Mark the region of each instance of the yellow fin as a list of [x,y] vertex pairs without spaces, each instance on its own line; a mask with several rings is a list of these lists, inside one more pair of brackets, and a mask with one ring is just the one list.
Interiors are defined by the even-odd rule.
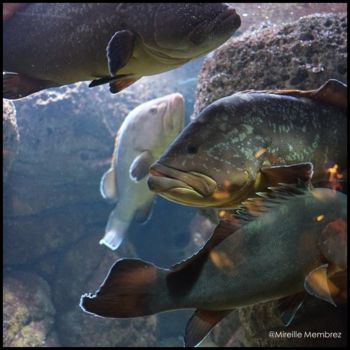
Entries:
[[305,280],[304,285],[305,288],[308,293],[319,298],[328,302],[335,306],[336,305],[331,295],[336,295],[340,290],[329,280],[327,272],[328,264],[324,264],[316,268],[309,273]]

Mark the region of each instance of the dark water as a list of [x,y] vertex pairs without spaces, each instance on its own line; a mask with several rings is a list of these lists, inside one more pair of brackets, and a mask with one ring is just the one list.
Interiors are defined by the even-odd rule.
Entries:
[[[118,95],[110,95],[107,85],[90,90],[85,83],[67,88],[52,89],[39,95],[15,101],[17,123],[20,137],[18,152],[10,173],[3,185],[4,273],[3,288],[4,304],[3,342],[5,346],[96,346],[182,346],[182,338],[191,310],[174,311],[132,320],[107,320],[84,314],[78,306],[81,293],[94,292],[99,287],[114,261],[122,257],[135,257],[149,261],[161,267],[167,267],[188,257],[198,250],[208,237],[204,234],[203,241],[195,241],[197,209],[174,204],[160,197],[156,198],[152,216],[144,225],[132,223],[122,247],[114,253],[98,243],[103,234],[108,216],[114,206],[102,200],[99,191],[99,180],[109,166],[114,144],[114,136],[126,115],[138,105],[151,99],[174,92],[180,92],[185,98],[185,123],[189,123],[195,102],[198,77],[205,56],[172,71],[155,76],[144,78]],[[252,24],[258,29],[264,21],[267,26],[284,24],[306,15],[318,12],[346,12],[346,4],[306,4],[232,4],[241,16],[242,26],[236,35],[240,35]],[[206,340],[208,346],[233,344],[232,330],[238,321],[235,313],[214,335]],[[340,324],[342,329],[345,317],[342,312]]]

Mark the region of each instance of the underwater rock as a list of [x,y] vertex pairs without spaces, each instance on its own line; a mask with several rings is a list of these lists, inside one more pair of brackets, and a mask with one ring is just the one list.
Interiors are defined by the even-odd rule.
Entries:
[[230,95],[238,91],[253,89],[300,89],[305,90],[317,88],[331,78],[347,83],[347,16],[339,14],[317,14],[304,17],[295,22],[280,26],[269,26],[265,29],[245,32],[242,36],[232,38],[207,57],[202,66],[196,93],[196,101],[192,120],[208,105],[219,98]]
[[57,320],[58,337],[63,346],[113,347],[128,346],[155,346],[157,318],[153,316],[128,320],[122,319],[118,320],[102,318],[87,314],[79,306],[80,295],[87,289],[94,290],[102,283],[112,264],[123,256],[136,256],[132,247],[125,242],[116,253],[103,246],[96,246],[100,236],[96,235],[95,237],[88,237],[79,242],[68,251],[57,270],[57,279],[53,287],[54,293],[54,300],[56,308],[60,310]]
[[[208,105],[219,98],[230,95],[238,91],[253,89],[316,89],[331,77],[347,83],[347,16],[340,14],[309,15],[289,24],[257,30],[251,30],[241,36],[232,38],[206,58],[202,66],[196,93],[196,101],[192,120]],[[229,317],[214,328],[210,336],[219,346],[304,346],[328,344],[340,346],[346,342],[346,319],[343,306],[335,307],[323,301],[308,297],[306,303],[299,311],[295,319],[287,329],[283,326],[280,316],[276,311],[276,301],[239,308],[239,322],[235,312]],[[268,333],[270,329],[284,331],[294,330],[333,331],[342,333],[341,339],[304,338],[299,339],[283,338],[269,338]],[[202,209],[201,214],[206,215]]]
[[17,122],[21,138],[17,157],[13,164],[11,178],[4,189],[4,203],[6,210],[4,214],[5,265],[17,265],[35,261],[47,254],[56,253],[77,241],[89,230],[89,226],[96,224],[104,227],[97,232],[103,233],[111,206],[104,202],[99,189],[100,180],[104,172],[109,168],[114,144],[115,134],[128,112],[141,103],[159,96],[157,91],[172,92],[171,87],[166,85],[167,78],[160,74],[157,79],[145,78],[117,96],[110,95],[107,87],[98,87],[90,89],[83,83],[45,91],[15,102],[17,113]]
[[70,309],[78,304],[80,297],[86,290],[87,286],[91,285],[93,289],[101,284],[112,264],[121,257],[128,256],[134,257],[136,255],[131,245],[125,242],[118,253],[111,251],[107,248],[98,244],[100,234],[98,230],[94,233],[82,238],[69,248],[66,248],[56,266],[54,278],[52,284],[54,305],[60,310],[65,311]]
[[12,165],[17,153],[19,141],[19,133],[17,125],[16,116],[16,110],[14,105],[10,100],[3,99],[3,179],[5,183],[9,173],[11,169]]
[[36,274],[24,272],[8,273],[4,278],[3,285],[3,345],[6,347],[26,347],[59,346],[55,335],[52,331],[55,314],[55,310],[50,299],[51,295],[50,288],[46,281]]
[[58,318],[58,328],[60,336],[60,340],[63,346],[82,347],[150,347],[155,346],[155,340],[156,317],[152,316],[141,318],[136,318],[132,320],[120,319],[119,320],[96,317],[88,314],[84,314],[77,305],[74,309],[60,314]]
[[[105,220],[108,216],[108,206],[103,203],[94,203],[92,204],[71,205],[64,208],[48,210],[36,215],[21,216],[14,218],[9,218],[5,216],[3,225],[4,231],[4,264],[14,266],[37,262],[41,259],[50,258],[52,254],[63,252],[80,239],[86,235],[103,232]],[[95,246],[98,247],[98,239]]]

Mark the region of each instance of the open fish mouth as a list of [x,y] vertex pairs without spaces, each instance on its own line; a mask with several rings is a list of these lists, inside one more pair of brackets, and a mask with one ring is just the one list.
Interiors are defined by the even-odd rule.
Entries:
[[215,181],[209,177],[200,173],[194,172],[184,172],[158,163],[154,163],[150,169],[150,175],[148,181],[148,185],[151,190],[170,199],[175,200],[190,204],[194,201],[199,201],[207,197],[209,197],[215,192],[217,185]]

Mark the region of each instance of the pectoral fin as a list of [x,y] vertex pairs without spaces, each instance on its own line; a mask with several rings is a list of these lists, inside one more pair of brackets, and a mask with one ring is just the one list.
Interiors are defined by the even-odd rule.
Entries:
[[143,151],[140,155],[135,158],[130,166],[129,171],[129,175],[131,180],[135,182],[138,182],[148,175],[150,166],[154,161],[152,154],[148,151]]
[[304,287],[306,291],[310,294],[328,302],[335,306],[336,305],[331,295],[336,295],[339,291],[337,287],[329,280],[327,273],[328,264],[324,264],[311,271],[306,278],[304,283]]
[[7,99],[19,99],[44,89],[52,87],[57,86],[57,84],[50,81],[42,80],[31,78],[22,74],[14,73],[3,73],[3,97]]
[[109,42],[107,46],[107,54],[109,71],[112,76],[115,76],[118,70],[125,66],[128,62],[133,53],[135,42],[135,34],[128,30],[122,30],[115,33]]
[[277,306],[277,308],[281,315],[281,318],[285,326],[289,326],[293,320],[298,310],[299,310],[303,303],[305,296],[305,292],[302,292],[279,300]]
[[188,322],[186,328],[185,335],[184,339],[185,347],[193,347],[200,343],[208,334],[212,328],[230,313],[233,311],[231,310],[222,310],[218,311],[202,310],[196,310]]
[[94,80],[90,83],[89,87],[93,87],[107,83],[111,84],[110,85],[110,89],[111,93],[115,93],[119,92],[135,82],[140,77],[137,77],[132,74],[123,74],[117,75],[118,70],[126,66],[133,53],[135,42],[135,35],[131,31],[127,30],[123,30],[115,33],[109,42],[107,46],[107,55],[109,71],[111,75],[110,77],[103,77],[99,79]]
[[289,165],[277,166],[266,167],[261,169],[261,176],[259,185],[256,189],[258,192],[258,188],[265,187],[274,186],[280,183],[284,183],[289,184],[301,182],[308,182],[311,180],[313,173],[313,167],[312,163],[306,162],[308,163],[302,163]]
[[106,172],[105,172],[101,179],[100,184],[100,192],[103,198],[107,200],[109,200],[113,202],[117,201],[117,188],[116,181],[115,172],[113,168],[111,168]]

